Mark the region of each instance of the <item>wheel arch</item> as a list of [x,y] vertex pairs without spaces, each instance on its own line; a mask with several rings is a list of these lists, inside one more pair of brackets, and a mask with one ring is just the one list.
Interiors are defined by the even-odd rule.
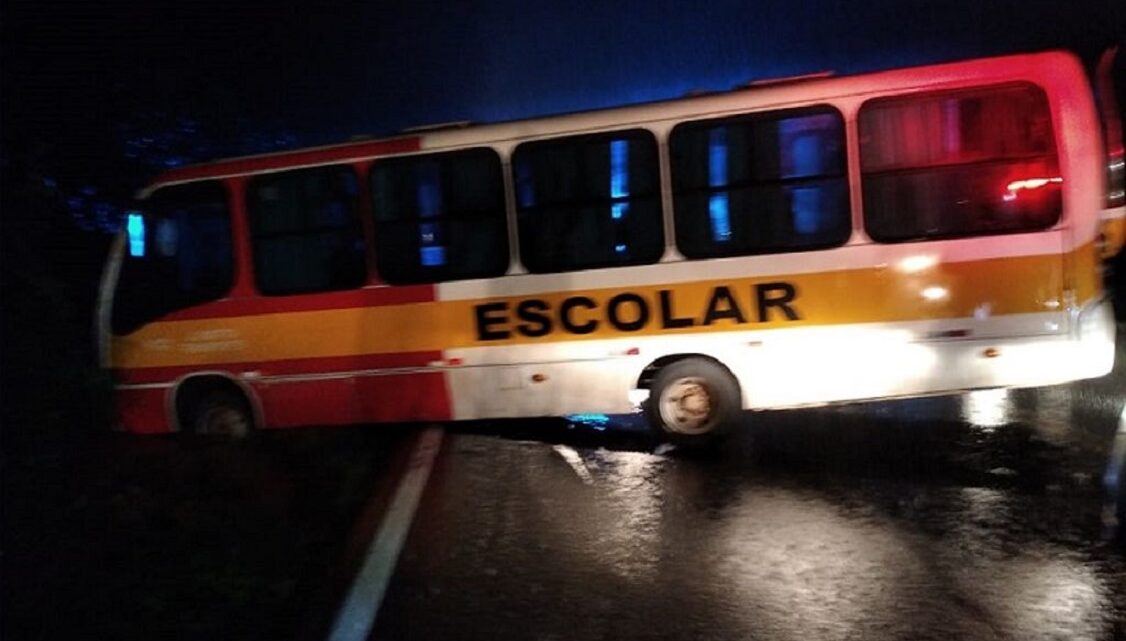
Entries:
[[720,359],[710,354],[695,352],[683,352],[685,353],[666,354],[652,361],[641,370],[634,386],[638,389],[651,389],[651,385],[659,370],[673,363],[689,359],[696,358],[714,363],[727,372],[735,383],[740,395],[743,406],[746,407],[746,391],[739,378],[731,368]]
[[207,391],[222,390],[233,392],[244,399],[251,411],[254,429],[259,429],[265,426],[264,412],[260,399],[251,386],[227,372],[217,370],[194,372],[177,379],[173,385],[167,399],[167,410],[169,424],[173,432],[183,432],[186,413],[190,402]]

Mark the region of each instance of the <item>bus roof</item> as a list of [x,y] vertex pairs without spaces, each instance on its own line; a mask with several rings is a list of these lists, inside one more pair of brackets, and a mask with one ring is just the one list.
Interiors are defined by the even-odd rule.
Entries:
[[225,159],[173,169],[161,174],[142,192],[142,196],[162,185],[278,171],[293,168],[364,160],[379,156],[493,143],[643,125],[650,122],[711,117],[804,101],[813,102],[843,97],[952,84],[964,79],[978,82],[1016,77],[1082,73],[1082,66],[1073,54],[1061,50],[1040,53],[1013,55],[844,76],[825,76],[818,74],[793,82],[765,82],[721,92],[653,102],[510,121],[420,132],[383,139],[367,140]]
[[419,136],[405,136],[387,139],[341,143],[315,147],[224,159],[181,167],[161,173],[153,182],[153,186],[198,180],[279,170],[294,167],[323,164],[418,150],[420,143]]

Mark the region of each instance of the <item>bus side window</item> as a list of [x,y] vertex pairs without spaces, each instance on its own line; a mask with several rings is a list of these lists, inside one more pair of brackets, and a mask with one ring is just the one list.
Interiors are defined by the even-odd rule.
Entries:
[[694,259],[816,249],[841,245],[849,239],[850,225],[843,119],[834,108],[821,106],[807,109],[769,112],[683,123],[674,127],[669,143],[674,199],[677,244],[683,255]]
[[655,263],[661,258],[664,246],[659,190],[657,142],[653,134],[645,130],[636,130],[568,137],[523,143],[513,152],[513,161],[522,263],[532,273],[551,273],[606,267]]
[[114,334],[123,335],[172,312],[218,299],[226,295],[233,283],[233,261],[230,218],[226,190],[217,180],[163,188],[157,191],[143,203],[143,211],[130,213],[127,219],[128,249],[125,254],[114,297],[112,324]]
[[260,176],[250,182],[247,192],[248,215],[253,244],[256,286],[264,295],[281,295],[343,290],[362,286],[366,279],[363,233],[357,213],[358,182],[350,166],[337,166],[297,170]]
[[377,160],[372,164],[371,175],[377,265],[381,277],[390,284],[428,283],[504,275],[509,263],[507,224],[504,205],[504,188],[499,155],[489,147]]
[[862,184],[866,229],[876,241],[891,242],[1028,231],[1051,227],[1059,219],[1061,208],[1061,181],[1047,100],[1044,91],[1029,84],[1021,84],[870,100],[862,106],[859,114]]

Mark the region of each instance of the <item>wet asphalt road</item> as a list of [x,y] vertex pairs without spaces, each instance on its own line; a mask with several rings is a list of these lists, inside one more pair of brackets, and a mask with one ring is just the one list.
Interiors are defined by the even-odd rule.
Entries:
[[606,430],[539,422],[454,427],[448,432],[376,622],[374,639],[819,639],[1126,639],[1126,546],[1105,539],[1103,473],[1126,398],[1126,369],[1120,345],[1119,366],[1108,378],[1054,388],[747,415],[745,424],[721,450],[703,455],[657,447],[627,421]]

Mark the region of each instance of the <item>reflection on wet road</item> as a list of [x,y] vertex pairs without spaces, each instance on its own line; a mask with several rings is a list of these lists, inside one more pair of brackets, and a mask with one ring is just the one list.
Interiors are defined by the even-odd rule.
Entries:
[[1121,547],[1102,538],[1103,472],[1122,410],[1126,378],[1121,363],[1114,376],[1094,382],[1036,391],[983,391],[968,395],[835,408],[746,415],[747,424],[719,453],[695,454],[660,448],[633,434],[629,421],[607,433],[546,425],[482,426],[450,434],[432,477],[376,625],[374,638],[481,639],[1111,639],[1126,636],[1126,560]]

